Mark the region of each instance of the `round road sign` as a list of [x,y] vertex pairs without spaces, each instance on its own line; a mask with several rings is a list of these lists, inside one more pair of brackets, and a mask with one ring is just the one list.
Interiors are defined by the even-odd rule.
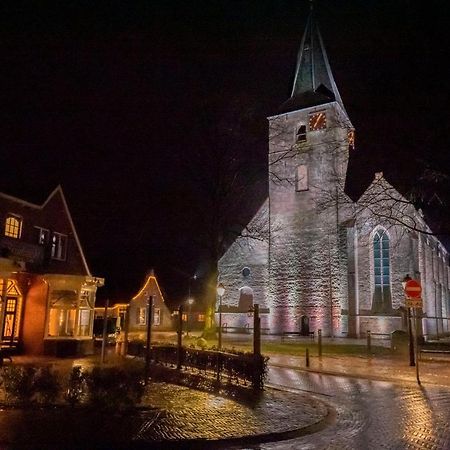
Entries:
[[417,281],[412,279],[406,282],[405,289],[404,289],[407,296],[407,297],[412,298],[420,298],[421,296],[422,289],[420,283]]

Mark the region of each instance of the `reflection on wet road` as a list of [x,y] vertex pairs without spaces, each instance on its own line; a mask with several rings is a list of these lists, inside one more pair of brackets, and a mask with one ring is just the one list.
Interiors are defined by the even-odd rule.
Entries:
[[267,449],[381,449],[450,449],[450,391],[448,387],[432,385],[419,387],[412,384],[400,384],[326,375],[284,368],[270,367],[269,383],[301,392],[306,391],[313,394],[330,405],[336,412],[336,421],[324,430],[308,436],[288,441],[262,445],[256,448]]

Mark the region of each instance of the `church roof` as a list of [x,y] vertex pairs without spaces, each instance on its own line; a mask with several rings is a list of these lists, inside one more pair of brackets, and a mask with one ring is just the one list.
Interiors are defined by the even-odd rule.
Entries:
[[319,29],[314,17],[314,12],[311,10],[301,42],[300,49],[298,55],[294,81],[291,96],[280,108],[280,113],[284,113],[314,106],[318,106],[324,104],[336,101],[343,107],[342,101],[331,71],[327,55]]

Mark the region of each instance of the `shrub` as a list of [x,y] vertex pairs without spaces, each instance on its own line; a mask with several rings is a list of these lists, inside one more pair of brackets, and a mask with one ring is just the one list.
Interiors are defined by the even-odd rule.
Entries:
[[58,397],[60,393],[61,385],[60,385],[57,372],[51,370],[49,366],[45,366],[40,368],[35,371],[34,376],[33,383],[34,397],[38,402],[43,403],[51,403],[55,402]]
[[121,411],[130,409],[140,402],[144,391],[144,386],[141,373],[134,370],[126,370],[115,367],[102,368],[96,367],[90,373],[86,374],[86,382],[88,389],[88,400],[91,405],[98,409],[110,411]]
[[35,392],[34,383],[34,378],[36,371],[35,367],[23,366],[7,366],[2,369],[2,379],[6,395],[6,399],[16,401],[20,403],[27,403],[31,402]]
[[85,377],[82,371],[81,366],[74,366],[69,376],[68,384],[66,392],[64,396],[65,399],[72,407],[80,403],[83,397],[85,388]]

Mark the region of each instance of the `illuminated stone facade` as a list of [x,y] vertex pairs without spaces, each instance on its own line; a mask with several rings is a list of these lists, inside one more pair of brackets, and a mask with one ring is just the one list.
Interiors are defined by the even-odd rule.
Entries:
[[421,280],[424,286],[424,312],[431,318],[423,321],[424,334],[448,331],[449,283],[448,253],[435,237],[410,232],[395,220],[406,216],[423,230],[428,230],[420,214],[379,174],[357,202],[352,202],[344,192],[349,153],[354,151],[354,129],[348,117],[333,78],[319,31],[311,15],[308,21],[301,45],[292,96],[280,109],[280,113],[269,118],[269,197],[252,221],[268,222],[270,232],[266,242],[257,241],[248,235],[240,237],[226,252],[219,263],[220,280],[226,287],[222,320],[228,327],[241,331],[247,326],[249,319],[242,306],[251,294],[253,303],[258,303],[262,309],[262,327],[269,333],[321,331],[328,336],[360,336],[368,330],[374,333],[386,334],[405,327],[402,281],[406,274]]

